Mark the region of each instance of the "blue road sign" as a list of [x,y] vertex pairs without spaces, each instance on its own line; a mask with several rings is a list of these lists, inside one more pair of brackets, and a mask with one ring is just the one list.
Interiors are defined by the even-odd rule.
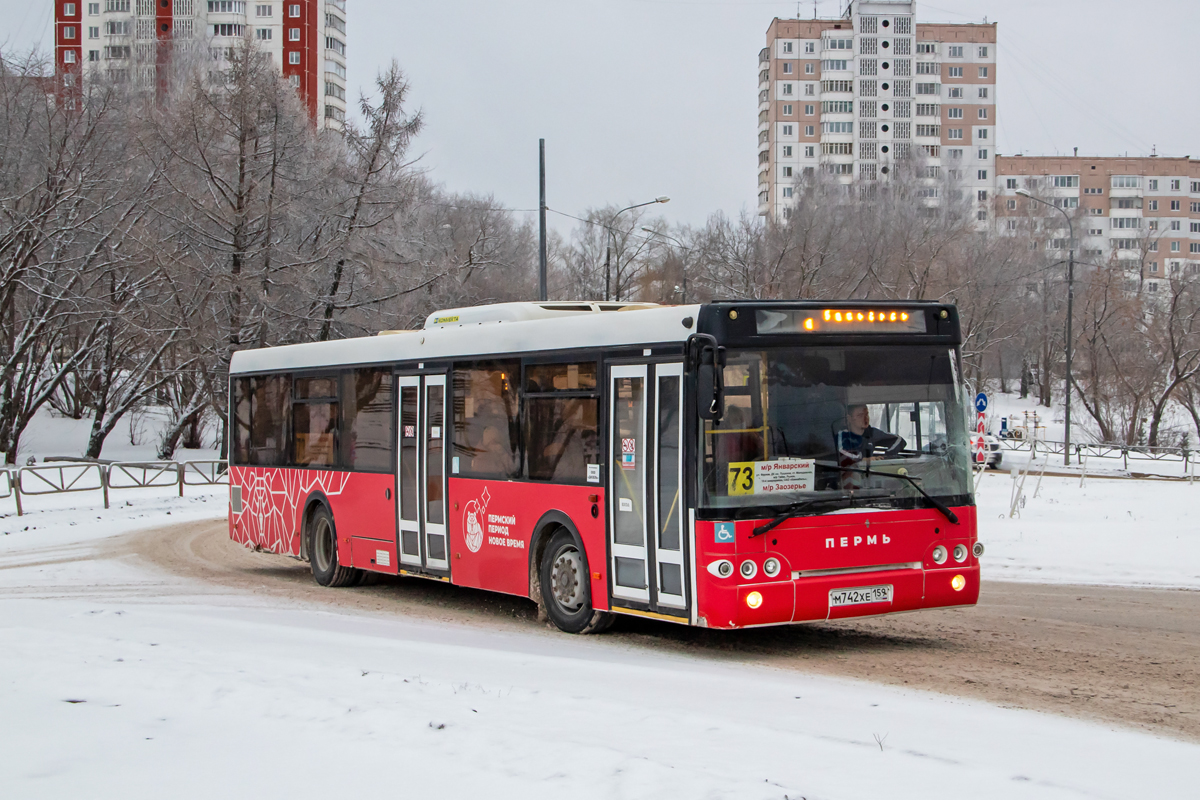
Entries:
[[988,406],[988,402],[986,394],[981,392],[975,397],[975,407],[978,413],[984,413]]

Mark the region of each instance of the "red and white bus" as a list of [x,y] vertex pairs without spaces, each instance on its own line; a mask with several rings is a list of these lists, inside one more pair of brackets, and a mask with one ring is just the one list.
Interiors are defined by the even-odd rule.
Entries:
[[349,586],[369,572],[415,576],[532,598],[564,632],[594,632],[622,613],[721,629],[856,617],[977,603],[979,563],[970,451],[960,367],[958,314],[950,304],[740,301],[667,307],[604,303],[511,303],[436,312],[419,331],[238,352],[231,365],[231,538],[247,546],[308,560],[321,586]]

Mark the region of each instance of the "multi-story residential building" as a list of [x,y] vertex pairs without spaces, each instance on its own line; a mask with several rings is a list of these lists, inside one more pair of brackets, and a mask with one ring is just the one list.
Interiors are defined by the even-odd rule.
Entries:
[[760,52],[759,97],[759,213],[781,219],[788,217],[796,182],[823,169],[843,182],[888,180],[899,162],[914,158],[922,174],[930,179],[929,196],[933,199],[947,184],[970,194],[980,220],[987,220],[995,180],[996,112],[996,24],[916,24],[915,3],[909,0],[853,0],[842,19],[774,19],[767,31],[767,47]]
[[1004,156],[997,159],[996,224],[1001,233],[1029,234],[1046,248],[1064,253],[1071,247],[1069,231],[1064,217],[1016,193],[1022,189],[1067,211],[1073,218],[1077,258],[1086,265],[1116,263],[1125,267],[1127,274],[1152,292],[1159,291],[1159,281],[1181,273],[1200,271],[1200,160],[1188,158],[1144,157],[1040,157]]
[[228,65],[229,53],[238,40],[249,36],[270,57],[303,98],[314,124],[341,129],[346,112],[346,0],[97,0],[78,2],[55,1],[55,70],[62,87],[102,75],[117,81],[133,81],[148,89],[165,86],[166,68],[176,48],[188,42],[213,61],[212,71],[219,72]]

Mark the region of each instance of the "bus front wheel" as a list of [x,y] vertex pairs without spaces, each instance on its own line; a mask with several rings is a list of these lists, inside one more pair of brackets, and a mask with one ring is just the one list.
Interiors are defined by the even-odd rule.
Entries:
[[310,538],[310,558],[313,575],[318,584],[329,587],[343,587],[355,584],[360,577],[359,570],[339,565],[337,553],[337,535],[332,514],[326,507],[320,506],[313,511],[309,522]]
[[585,556],[579,549],[573,536],[567,530],[559,530],[553,537],[543,552],[540,568],[540,585],[543,604],[547,615],[556,627],[564,632],[576,634],[598,633],[610,627],[615,616],[608,612],[594,610],[590,601],[590,584]]

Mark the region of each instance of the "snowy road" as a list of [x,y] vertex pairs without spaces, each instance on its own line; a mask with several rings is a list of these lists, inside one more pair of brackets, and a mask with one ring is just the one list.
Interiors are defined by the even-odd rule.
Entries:
[[[450,603],[412,602],[413,614],[379,613],[394,585],[350,591],[353,603],[341,609],[274,590],[301,580],[288,565],[269,563],[237,588],[155,569],[131,557],[129,542],[57,543],[49,530],[44,549],[6,545],[0,553],[0,767],[4,796],[88,798],[310,796],[396,789],[415,796],[520,798],[537,797],[923,798],[941,789],[972,797],[1092,797],[1189,796],[1200,777],[1200,747],[1158,736],[941,695],[759,666],[760,654],[656,635],[638,626],[621,636],[584,639],[556,634],[532,624],[520,600],[495,599],[481,606],[495,623],[482,626],[462,617],[459,606],[481,603],[476,592]],[[844,661],[871,661],[880,648],[851,646]],[[951,652],[944,665],[947,679],[961,674]]]

